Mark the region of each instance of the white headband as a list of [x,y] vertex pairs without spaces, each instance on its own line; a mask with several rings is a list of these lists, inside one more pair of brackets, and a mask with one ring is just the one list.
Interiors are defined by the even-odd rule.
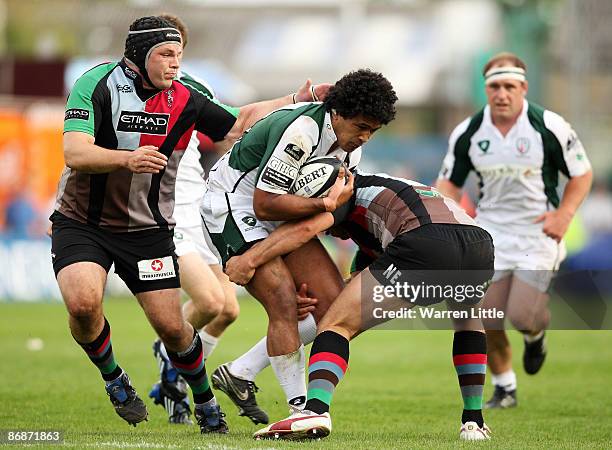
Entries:
[[485,84],[490,84],[490,83],[504,79],[508,79],[515,80],[522,82],[526,82],[526,71],[519,67],[506,66],[504,67],[495,67],[486,72],[485,77]]

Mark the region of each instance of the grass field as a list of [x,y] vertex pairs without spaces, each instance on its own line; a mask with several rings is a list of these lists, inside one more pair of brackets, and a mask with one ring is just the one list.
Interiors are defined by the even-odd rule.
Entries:
[[[229,436],[201,436],[197,428],[168,425],[163,410],[147,399],[150,413],[149,421],[133,429],[116,416],[105,394],[99,374],[69,335],[63,306],[59,304],[0,304],[0,429],[57,429],[65,432],[65,446],[77,448],[204,448],[208,449],[313,447],[338,449],[405,448],[458,448],[475,446],[490,448],[612,448],[612,332],[580,332],[558,331],[549,333],[549,359],[537,377],[526,377],[520,366],[521,344],[517,333],[512,333],[519,384],[519,407],[513,410],[488,412],[485,417],[495,435],[491,442],[471,444],[458,442],[461,399],[451,359],[452,332],[447,331],[374,331],[359,338],[352,345],[349,371],[336,392],[332,408],[335,431],[323,441],[304,444],[281,442],[255,442],[250,435],[256,428],[248,419],[237,416],[235,408],[221,392],[218,397],[226,413],[231,432]],[[136,302],[128,299],[106,301],[106,314],[112,326],[115,353],[119,363],[130,375],[137,390],[144,399],[159,375],[150,351],[154,336]],[[228,331],[207,364],[209,373],[219,364],[239,355],[263,333],[265,321],[262,309],[253,300],[243,300],[241,317]],[[260,385],[259,402],[274,420],[286,415],[282,392],[276,384],[271,370],[267,369],[256,382]],[[42,338],[45,347],[39,351],[27,350],[26,341],[32,338]],[[487,383],[486,396],[491,394],[491,386]]]

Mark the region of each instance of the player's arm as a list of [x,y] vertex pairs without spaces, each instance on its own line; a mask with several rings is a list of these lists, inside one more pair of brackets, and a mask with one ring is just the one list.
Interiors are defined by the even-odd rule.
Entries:
[[319,233],[334,225],[334,216],[328,212],[318,214],[309,218],[283,224],[275,230],[265,239],[252,247],[242,255],[230,258],[224,270],[232,282],[242,285],[247,284],[254,274],[257,268],[276,257],[285,255],[301,247]]
[[436,182],[435,187],[441,194],[454,200],[459,204],[461,200],[462,192],[462,188],[456,185],[448,179],[438,178]]
[[89,173],[107,173],[122,168],[126,168],[135,173],[157,173],[167,165],[167,157],[161,153],[157,151],[157,147],[148,145],[140,147],[133,151],[107,149],[94,144],[95,140],[94,136],[83,132],[75,131],[64,132],[63,142],[65,163],[67,167]]
[[445,196],[454,200],[458,203],[460,202],[462,193],[462,187],[469,173],[473,168],[469,154],[469,142],[462,138],[471,120],[467,119],[457,126],[450,135],[449,140],[447,153],[443,161],[435,186],[438,191]]
[[542,229],[545,234],[557,241],[561,240],[565,234],[578,208],[587,195],[591,188],[592,180],[592,169],[583,146],[576,133],[569,124],[561,116],[546,110],[544,114],[545,125],[555,136],[559,144],[557,151],[553,153],[553,160],[559,171],[569,178],[559,205],[556,210],[548,211],[537,218],[536,222],[543,223]]
[[218,153],[225,153],[242,134],[256,122],[271,112],[276,110],[284,106],[299,102],[323,100],[326,96],[331,86],[330,84],[312,85],[310,78],[294,93],[285,96],[270,100],[258,102],[246,105],[239,108],[239,112],[234,125],[222,141],[215,143],[215,148]]
[[[353,192],[354,176],[342,167],[339,172],[337,180],[327,196],[323,198],[306,198],[286,193],[282,194],[268,192],[258,188],[255,189],[253,200],[254,211],[256,215],[260,220],[271,221],[281,221],[293,220],[324,212],[332,212],[349,200]],[[348,179],[345,184],[345,174]]]

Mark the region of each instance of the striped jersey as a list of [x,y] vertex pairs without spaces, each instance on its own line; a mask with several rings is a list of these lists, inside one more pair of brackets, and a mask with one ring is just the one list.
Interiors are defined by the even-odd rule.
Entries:
[[492,122],[489,105],[457,126],[450,136],[448,152],[444,160],[439,177],[450,181],[459,187],[463,185],[470,171],[475,171],[480,181],[480,197],[477,209],[477,219],[485,228],[500,229],[522,235],[542,235],[542,224],[533,224],[534,220],[544,212],[559,207],[559,198],[557,191],[559,171],[569,178],[585,174],[591,167],[583,146],[572,128],[561,116],[525,100],[520,116],[506,136],[502,135]]
[[109,149],[134,150],[144,145],[154,145],[168,157],[168,166],[157,174],[135,174],[124,167],[107,173],[90,173],[65,167],[60,180],[55,209],[69,218],[114,232],[124,232],[158,228],[171,229],[175,223],[173,217],[176,172],[181,159],[195,129],[207,135],[214,141],[222,141],[236,121],[235,117],[220,105],[213,102],[205,95],[186,84],[175,80],[169,89],[159,90],[145,90],[139,75],[122,61],[98,65],[79,78],[69,96],[66,107],[64,132],[83,132],[95,137],[95,145]]
[[434,188],[406,179],[393,177],[384,173],[370,174],[356,172],[355,177],[353,194],[350,200],[333,213],[335,225],[339,225],[359,247],[360,251],[373,258],[380,257],[388,245],[399,235],[430,223],[476,225],[475,221],[453,200],[442,195]]
[[337,139],[331,123],[330,113],[326,111],[325,105],[319,102],[313,102],[286,106],[271,113],[257,122],[235,143],[230,152],[223,156],[209,172],[208,187],[210,192],[225,192],[252,197],[256,188],[272,193],[279,194],[288,193],[296,179],[300,168],[310,158],[316,156],[334,156],[345,162],[351,167],[355,167],[361,158],[361,146],[349,154],[339,147],[330,151]]

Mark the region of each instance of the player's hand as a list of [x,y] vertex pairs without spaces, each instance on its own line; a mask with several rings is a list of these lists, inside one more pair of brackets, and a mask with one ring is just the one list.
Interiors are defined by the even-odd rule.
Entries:
[[573,216],[571,213],[558,209],[560,210],[550,211],[546,212],[535,219],[534,223],[543,223],[542,229],[545,234],[558,242],[560,242],[567,231]]
[[297,293],[297,315],[299,321],[303,320],[311,313],[316,309],[317,299],[308,297],[307,288],[307,284],[303,283]]
[[236,284],[244,286],[244,285],[248,284],[254,275],[256,270],[251,263],[249,258],[244,255],[231,257],[226,264],[224,271],[228,276],[230,280]]
[[168,159],[165,155],[159,152],[157,147],[150,145],[146,145],[138,148],[129,154],[126,166],[132,173],[158,173],[166,167]]
[[326,207],[326,211],[332,212],[340,206],[347,202],[351,197],[353,193],[354,183],[354,177],[350,171],[344,166],[342,166],[339,171],[337,180],[332,187],[328,195],[324,200]]
[[46,235],[51,238],[52,236],[52,224],[50,224],[47,229],[46,231]]
[[332,85],[327,83],[313,85],[311,80],[309,79],[296,91],[295,98],[295,102],[306,102],[321,101],[325,100]]

